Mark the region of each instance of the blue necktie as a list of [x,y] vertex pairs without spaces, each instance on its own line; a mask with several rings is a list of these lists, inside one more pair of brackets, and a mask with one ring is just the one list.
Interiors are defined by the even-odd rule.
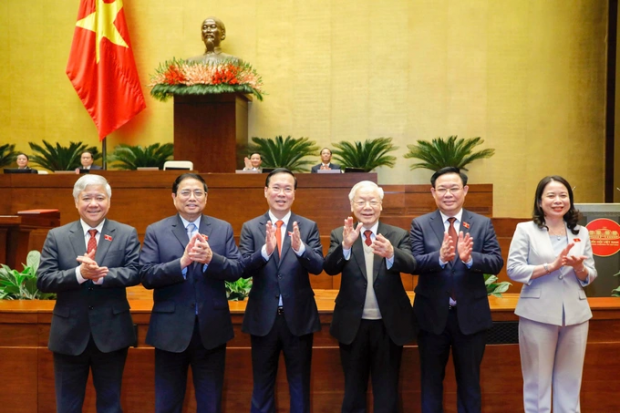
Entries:
[[190,222],[187,226],[186,228],[189,241],[192,237],[197,229],[196,225],[195,224]]

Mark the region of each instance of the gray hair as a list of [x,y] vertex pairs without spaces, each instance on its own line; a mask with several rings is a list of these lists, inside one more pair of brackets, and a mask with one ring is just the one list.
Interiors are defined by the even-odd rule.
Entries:
[[73,198],[77,201],[80,194],[89,186],[103,186],[109,198],[111,198],[112,192],[111,187],[107,181],[104,177],[100,175],[90,174],[85,174],[77,180],[74,185],[73,192]]
[[384,192],[382,188],[375,183],[371,181],[365,180],[366,181],[361,181],[354,185],[351,190],[348,196],[351,203],[352,203],[355,196],[358,190],[362,188],[370,188],[377,191],[379,195],[380,200],[383,200]]

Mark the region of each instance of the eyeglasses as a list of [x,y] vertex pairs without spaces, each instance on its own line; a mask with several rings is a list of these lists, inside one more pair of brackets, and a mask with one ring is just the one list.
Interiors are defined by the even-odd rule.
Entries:
[[366,206],[366,204],[369,204],[373,208],[378,206],[382,203],[381,202],[373,199],[374,200],[358,200],[353,203],[358,207],[362,208]]
[[294,192],[294,188],[289,186],[284,187],[276,186],[272,186],[274,187],[270,187],[271,191],[278,193],[283,192],[284,194],[289,195],[293,193]]
[[184,191],[179,192],[178,196],[184,198],[190,198],[192,194],[193,195],[195,199],[199,200],[205,197],[206,196],[206,192],[198,190],[192,191],[188,190],[184,190]]
[[436,189],[435,188],[435,192],[440,195],[443,196],[447,194],[448,192],[452,194],[454,194],[461,191],[464,188],[460,187],[454,187],[448,188],[440,187]]

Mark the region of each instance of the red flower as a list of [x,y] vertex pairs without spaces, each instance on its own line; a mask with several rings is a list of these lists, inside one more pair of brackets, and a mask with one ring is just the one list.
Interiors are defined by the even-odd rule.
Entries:
[[237,78],[238,68],[231,64],[229,64],[224,67],[218,69],[215,73],[213,77],[212,84],[228,84],[232,85],[239,84],[239,82]]
[[174,85],[184,83],[186,79],[181,70],[175,65],[171,64],[168,68],[164,75],[165,75],[164,83],[170,85]]

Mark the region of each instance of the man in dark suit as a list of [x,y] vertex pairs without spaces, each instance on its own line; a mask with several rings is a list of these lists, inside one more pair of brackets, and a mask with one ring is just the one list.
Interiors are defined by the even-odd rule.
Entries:
[[398,413],[398,381],[403,345],[413,340],[415,335],[411,303],[402,283],[400,273],[413,273],[415,266],[409,236],[405,230],[379,222],[384,191],[372,181],[363,181],[353,186],[349,196],[352,211],[359,223],[354,227],[352,216],[345,219],[344,226],[332,231],[329,251],[325,259],[324,268],[329,275],[343,274],[329,333],[339,341],[341,360],[345,378],[345,390],[342,413],[366,412],[366,393],[369,376],[371,376],[374,400],[374,413]]
[[341,168],[339,165],[331,163],[332,153],[329,148],[323,148],[320,154],[322,163],[316,165],[311,168],[311,173],[318,173],[319,170],[340,170]]
[[498,274],[504,264],[497,238],[490,219],[463,209],[464,200],[468,190],[466,175],[457,168],[447,167],[439,170],[431,178],[431,192],[439,210],[414,219],[411,226],[412,251],[418,266],[419,278],[413,307],[420,329],[418,340],[421,370],[421,400],[423,413],[443,413],[443,377],[451,347],[456,372],[458,413],[473,413],[481,411],[480,366],[485,348],[485,331],[492,326],[491,316],[483,274]]
[[267,213],[243,224],[240,242],[240,250],[244,258],[246,267],[244,277],[254,277],[243,323],[242,331],[251,334],[253,374],[254,383],[251,413],[272,413],[276,411],[274,390],[280,352],[284,353],[290,393],[290,413],[308,413],[310,403],[310,373],[313,333],[321,329],[317,308],[308,274],[321,274],[323,258],[317,223],[290,212],[295,198],[296,178],[289,169],[279,168],[269,173],[266,179],[264,194],[270,209]]
[[86,151],[81,154],[81,161],[82,167],[79,169],[96,170],[102,170],[102,167],[93,163],[94,159],[92,153]]
[[105,218],[110,207],[111,189],[105,178],[95,175],[84,175],[74,184],[73,195],[81,219],[50,231],[44,244],[38,271],[37,287],[42,291],[57,293],[57,299],[53,312],[48,348],[54,353],[54,365],[57,412],[81,412],[90,368],[96,393],[97,412],[117,413],[122,411],[120,400],[122,376],[129,346],[136,342],[136,338],[125,288],[139,283],[138,263],[140,246],[136,230],[131,227]]
[[220,413],[225,362],[226,344],[234,335],[225,289],[225,281],[234,281],[241,277],[243,267],[238,250],[235,244],[231,225],[224,221],[202,214],[207,202],[207,185],[201,176],[193,173],[184,173],[176,179],[172,187],[172,199],[178,214],[148,226],[140,258],[142,283],[148,289],[154,289],[153,297],[154,303],[146,343],[155,346],[155,377],[156,413],[182,412],[188,369],[191,365],[198,412]]

